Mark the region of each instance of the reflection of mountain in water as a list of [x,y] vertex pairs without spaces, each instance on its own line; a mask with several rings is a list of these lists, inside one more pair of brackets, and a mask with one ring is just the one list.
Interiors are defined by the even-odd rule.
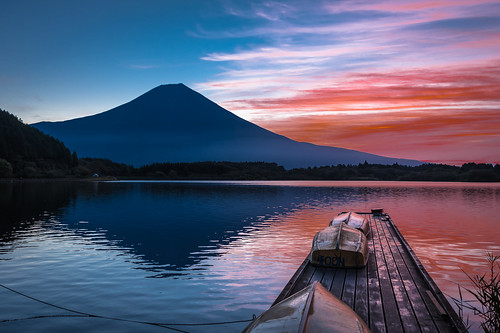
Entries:
[[[65,211],[63,222],[75,227],[81,227],[80,221],[85,220],[85,228],[98,230],[107,229],[107,239],[120,240],[120,246],[129,247],[144,260],[155,265],[166,265],[170,270],[189,266],[199,261],[209,253],[200,254],[200,248],[209,248],[221,243],[228,242],[228,236],[252,223],[256,217],[271,214],[280,214],[296,206],[294,192],[278,187],[260,187],[228,186],[209,184],[141,183],[116,183],[112,184],[100,183],[93,192],[82,195]],[[210,255],[215,255],[215,251],[210,251]]]
[[[15,230],[22,221],[39,218],[42,213],[53,216],[58,220],[84,237],[90,231],[104,232],[108,241],[121,247],[128,248],[145,262],[142,266],[155,271],[159,269],[176,270],[190,266],[201,261],[204,257],[218,254],[213,249],[220,244],[227,243],[235,237],[234,233],[252,224],[264,216],[281,215],[294,209],[331,199],[338,203],[348,201],[362,194],[355,187],[350,191],[328,188],[265,186],[250,186],[204,183],[73,183],[55,182],[18,184],[10,189],[9,199],[3,196],[2,205],[10,206],[9,224],[3,226],[15,238]],[[9,239],[0,236],[0,241]],[[213,250],[207,251],[199,251],[207,248]],[[26,212],[20,215],[14,212]],[[6,190],[2,183],[1,189]]]

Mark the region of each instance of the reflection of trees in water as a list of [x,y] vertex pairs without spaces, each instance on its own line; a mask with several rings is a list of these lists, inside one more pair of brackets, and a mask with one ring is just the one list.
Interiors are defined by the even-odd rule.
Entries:
[[[340,210],[370,209],[377,205],[388,210],[403,231],[411,230],[412,217],[421,215],[424,205],[427,212],[442,210],[444,204],[455,205],[467,199],[469,203],[475,195],[482,197],[495,197],[494,189],[486,193],[482,189],[447,186],[387,184],[378,185],[367,182],[355,185],[333,186],[326,183],[322,186],[287,186],[249,185],[218,183],[122,182],[115,183],[98,182],[44,182],[0,183],[0,204],[4,216],[0,225],[0,237],[5,241],[15,238],[15,229],[29,228],[31,220],[47,218],[41,215],[57,216],[58,221],[77,232],[87,230],[103,232],[110,244],[118,244],[130,250],[144,261],[144,267],[162,275],[165,269],[176,270],[198,263],[206,257],[218,255],[216,251],[204,251],[199,249],[219,247],[234,241],[236,235],[246,227],[257,225],[258,219],[281,216],[303,208],[329,210],[333,216]],[[432,223],[428,228],[436,228],[438,224]]]
[[27,182],[0,183],[0,209],[2,216],[0,223],[0,240],[5,241],[10,241],[15,235],[14,230],[25,229],[30,227],[32,221],[38,219],[44,214],[54,214],[61,211],[61,209],[69,204],[72,200],[76,198],[75,184],[71,182]]
[[6,242],[15,238],[15,230],[30,228],[30,221],[48,219],[56,215],[59,222],[76,231],[86,229],[102,232],[104,229],[107,240],[129,249],[149,265],[142,266],[158,273],[166,267],[170,270],[177,270],[198,263],[207,256],[218,255],[216,251],[200,251],[200,248],[218,246],[230,243],[237,232],[254,223],[262,216],[277,216],[296,209],[320,205],[333,198],[337,201],[345,201],[357,197],[356,193],[360,190],[355,188],[346,189],[270,186],[251,186],[205,183],[111,183],[86,182],[28,182],[24,183],[1,184],[2,200],[6,218],[2,225],[2,239]]
[[218,255],[216,251],[200,251],[200,248],[229,243],[234,233],[253,223],[258,216],[279,214],[296,206],[299,195],[296,190],[279,187],[249,186],[232,186],[212,184],[140,183],[100,183],[93,193],[82,196],[66,210],[62,221],[70,226],[80,219],[89,221],[86,228],[107,229],[107,239],[120,240],[120,245],[130,248],[146,262],[152,265],[146,267],[162,276],[157,267],[167,267],[171,270],[175,270],[198,263],[205,257]]

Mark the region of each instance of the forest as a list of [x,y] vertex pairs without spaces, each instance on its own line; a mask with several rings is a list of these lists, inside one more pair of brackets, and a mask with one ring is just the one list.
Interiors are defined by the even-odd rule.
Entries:
[[176,180],[376,180],[399,181],[448,181],[471,182],[495,182],[500,181],[500,165],[468,163],[460,167],[441,164],[425,164],[414,167],[405,166],[396,164],[390,165],[372,164],[364,163],[356,165],[342,165],[302,168],[287,170],[275,163],[255,162],[207,162],[185,163],[158,163],[137,168],[100,159],[81,159],[79,167],[85,169],[80,176],[91,174],[114,176],[121,179],[153,179]]
[[6,111],[0,109],[0,178],[20,177],[31,178],[49,177],[47,178],[64,177],[71,173],[72,168],[76,167],[78,163],[78,159],[75,152],[72,154],[68,148],[60,141],[30,126],[23,123],[20,119]]
[[439,164],[425,164],[413,167],[396,164],[389,165],[361,163],[356,165],[337,165],[292,169],[288,170],[276,163],[256,162],[247,162],[211,161],[187,163],[156,163],[140,167],[135,167],[99,158],[79,158],[75,152],[71,152],[62,142],[24,123],[14,115],[0,109],[0,178],[9,179],[41,178],[58,179],[142,179],[177,180],[376,180],[399,181],[448,181],[471,182],[500,182],[500,165],[468,163],[458,166]]

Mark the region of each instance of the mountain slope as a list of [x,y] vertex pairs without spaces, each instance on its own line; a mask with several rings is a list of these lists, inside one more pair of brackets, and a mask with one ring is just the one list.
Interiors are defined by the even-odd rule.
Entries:
[[309,143],[297,142],[264,129],[233,114],[182,84],[172,84],[159,86],[131,101],[108,111],[96,115],[60,122],[42,122],[31,125],[61,140],[71,149],[76,151],[80,157],[100,157],[137,166],[158,162],[190,162],[211,160],[216,161],[258,161],[275,162],[288,168],[340,164],[355,164],[364,162],[386,164],[398,163],[417,166],[420,162],[411,160],[393,159],[346,149],[314,145]]
[[0,173],[0,177],[5,176],[35,176],[37,173],[69,168],[77,157],[72,157],[71,153],[61,141],[49,136],[30,126],[25,124],[15,116],[6,111],[0,109],[0,159],[3,159],[11,165],[12,171],[12,175]]

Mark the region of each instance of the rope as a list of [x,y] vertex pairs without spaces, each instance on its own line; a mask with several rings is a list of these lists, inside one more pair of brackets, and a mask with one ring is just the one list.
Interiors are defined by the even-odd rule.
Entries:
[[255,314],[254,314],[252,319],[243,320],[229,321],[222,322],[202,323],[161,323],[162,325],[177,326],[211,326],[228,324],[239,323],[250,322],[257,318],[256,317]]
[[60,306],[52,304],[36,298],[32,297],[21,292],[17,291],[2,284],[0,284],[0,286],[12,292],[22,296],[33,300],[46,305],[56,308],[64,310],[70,312],[85,316],[92,316],[92,315],[74,310]]
[[36,316],[21,318],[10,319],[0,320],[0,323],[7,322],[11,322],[27,320],[36,319],[48,318],[71,317],[86,317],[88,316],[80,315],[66,315],[60,314],[62,315],[44,315]]
[[73,313],[76,315],[45,315],[21,318],[0,320],[0,323],[27,320],[47,318],[66,317],[74,317],[97,318],[118,321],[141,324],[150,325],[164,328],[179,332],[188,333],[190,332],[171,327],[169,326],[211,326],[228,324],[250,322],[255,319],[255,315],[253,315],[253,319],[221,322],[203,323],[160,323],[126,319],[114,317],[97,315],[78,311],[41,300],[18,291],[1,284],[0,287],[1,287],[19,295],[49,306]]

